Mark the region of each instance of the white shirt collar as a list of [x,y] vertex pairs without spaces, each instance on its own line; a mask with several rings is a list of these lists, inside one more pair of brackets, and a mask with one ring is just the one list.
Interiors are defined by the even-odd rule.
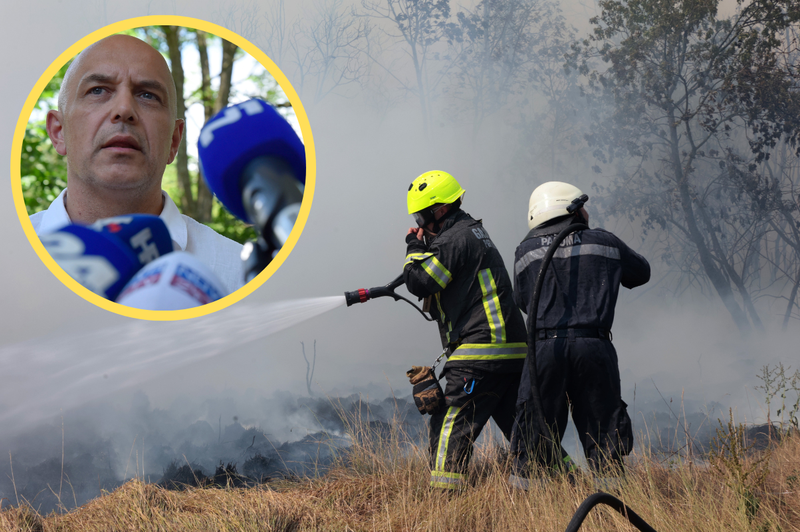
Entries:
[[40,217],[37,224],[34,224],[34,229],[38,235],[46,234],[57,230],[72,223],[66,210],[64,203],[64,197],[66,193],[66,189],[64,189],[45,211],[41,211]]
[[175,246],[177,250],[185,251],[188,240],[188,235],[187,226],[184,218],[179,211],[176,205],[166,192],[162,190],[162,195],[164,199],[164,203],[161,214],[159,216],[166,225]]

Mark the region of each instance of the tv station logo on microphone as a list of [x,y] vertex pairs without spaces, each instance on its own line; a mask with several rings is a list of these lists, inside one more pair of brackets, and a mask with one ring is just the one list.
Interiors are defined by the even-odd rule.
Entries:
[[179,264],[170,283],[173,286],[181,290],[196,300],[201,304],[206,304],[219,299],[223,296],[204,276],[185,265]]
[[[175,16],[149,16],[115,22],[82,38],[58,56],[40,76],[18,118],[12,148],[12,189],[20,222],[36,254],[59,280],[84,299],[111,312],[140,319],[173,320],[203,316],[237,302],[259,287],[282,265],[295,246],[309,216],[316,175],[315,147],[308,117],[296,91],[274,62],[252,43],[228,29],[202,20]],[[113,93],[132,103],[129,119],[115,120]],[[220,74],[210,85],[200,74],[205,60]],[[154,81],[143,98],[134,74]],[[174,92],[173,67],[184,72],[183,87]],[[92,86],[81,92],[71,85],[87,78]],[[229,91],[214,85],[218,79],[230,79]],[[173,65],[162,55],[164,49],[181,62]],[[41,148],[23,150],[23,141]],[[204,45],[195,37],[200,34],[208,36]],[[69,121],[71,134],[62,134]],[[179,117],[174,109],[186,109]],[[218,109],[215,117],[207,109]]]
[[119,300],[136,291],[140,290],[148,286],[152,286],[157,285],[161,277],[164,267],[163,263],[146,270],[140,270],[128,284],[120,295]]

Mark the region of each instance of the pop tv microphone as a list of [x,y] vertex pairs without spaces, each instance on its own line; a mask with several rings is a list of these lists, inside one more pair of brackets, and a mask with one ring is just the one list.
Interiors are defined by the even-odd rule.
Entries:
[[151,310],[177,310],[195,307],[215,301],[227,295],[227,291],[216,275],[204,264],[191,254],[181,251],[174,251],[151,262],[135,274],[123,289],[116,302],[129,307]]

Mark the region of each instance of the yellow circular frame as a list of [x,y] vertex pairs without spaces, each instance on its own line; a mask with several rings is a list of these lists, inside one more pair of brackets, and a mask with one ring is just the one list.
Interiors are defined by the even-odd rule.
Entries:
[[[309,121],[298,95],[285,76],[271,59],[246,39],[225,28],[209,22],[189,17],[177,16],[147,16],[129,19],[112,24],[96,31],[79,40],[52,62],[33,87],[20,114],[15,130],[11,155],[11,182],[14,201],[21,224],[32,246],[42,261],[61,282],[86,300],[104,309],[127,317],[157,321],[171,321],[203,316],[227,307],[247,296],[264,283],[282,264],[293,249],[303,230],[310,211],[315,187],[316,165],[314,144]],[[88,46],[106,37],[129,29],[156,25],[170,25],[202,30],[232,42],[255,58],[276,80],[291,103],[302,131],[305,148],[307,173],[302,203],[296,222],[285,244],[269,265],[250,282],[233,293],[215,302],[188,309],[169,311],[158,311],[138,309],[118,304],[92,292],[75,281],[50,256],[35,233],[25,206],[21,182],[21,151],[27,123],[41,93],[52,78],[64,64]]]

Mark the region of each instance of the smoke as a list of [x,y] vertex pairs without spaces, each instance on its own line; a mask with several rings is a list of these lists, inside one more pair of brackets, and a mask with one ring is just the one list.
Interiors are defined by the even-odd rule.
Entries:
[[[221,461],[237,463],[239,472],[257,453],[278,472],[309,472],[299,466],[349,442],[330,400],[298,398],[293,377],[305,372],[298,341],[320,338],[314,389],[344,396],[370,385],[371,409],[377,421],[390,422],[394,411],[407,412],[408,402],[380,401],[394,390],[408,390],[403,371],[413,364],[431,363],[440,351],[437,330],[404,305],[383,299],[322,315],[344,299],[306,308],[266,307],[276,301],[317,296],[384,284],[398,275],[405,255],[406,189],[415,176],[436,168],[453,173],[467,191],[463,208],[483,222],[510,269],[515,248],[527,231],[525,219],[529,194],[540,182],[557,179],[573,182],[592,196],[588,205],[593,224],[609,229],[650,260],[654,275],[649,285],[621,293],[613,332],[620,363],[623,394],[641,442],[680,448],[685,431],[699,438],[732,408],[738,421],[758,422],[767,419],[757,375],[764,364],[792,363],[800,335],[795,321],[782,334],[779,313],[766,313],[767,334],[743,339],[714,295],[696,284],[681,293],[669,282],[677,267],[663,263],[651,240],[645,241],[640,221],[607,217],[593,185],[607,186],[610,178],[593,170],[594,161],[578,127],[592,116],[573,86],[557,87],[547,96],[539,88],[561,65],[553,59],[550,72],[540,68],[538,81],[518,82],[503,106],[498,98],[472,99],[455,80],[426,86],[427,126],[423,121],[418,96],[391,77],[414,81],[415,70],[398,44],[372,42],[371,54],[387,50],[383,65],[350,63],[358,79],[330,91],[299,70],[292,42],[271,42],[275,10],[266,8],[246,16],[265,24],[250,39],[275,60],[301,95],[314,133],[318,174],[312,208],[304,233],[282,267],[246,301],[212,316],[179,323],[137,323],[93,307],[62,287],[41,264],[19,231],[9,193],[5,198],[3,243],[19,257],[0,265],[6,303],[2,306],[0,363],[0,497],[16,505],[17,494],[47,510],[61,502],[71,508],[135,475],[156,483],[172,462],[212,475]],[[5,27],[9,42],[27,42],[26,54],[7,54],[2,60],[21,82],[9,84],[4,123],[13,123],[36,79],[60,52],[104,23],[147,14],[144,7],[107,5],[95,21],[56,2],[32,20],[27,6],[14,4],[6,21],[30,21]],[[560,5],[563,29],[547,38],[584,37],[597,8],[593,3],[565,2]],[[245,11],[198,0],[175,10],[236,29]],[[294,21],[307,14],[303,28],[311,27],[319,7],[337,3],[308,0],[286,3],[284,35],[295,35],[301,51],[304,33],[294,33]],[[269,321],[286,318],[275,330],[315,316],[266,342]],[[581,456],[570,430],[566,447],[573,457]],[[412,411],[406,421],[419,428],[425,419]],[[430,54],[429,75],[435,78],[438,58]],[[475,103],[486,111],[475,129]],[[451,4],[454,13],[478,3]],[[362,2],[340,2],[343,13]],[[10,127],[0,142],[11,146]],[[445,40],[437,57],[446,60]],[[566,129],[547,128],[560,122]]]
[[168,409],[154,408],[142,391],[133,392],[125,405],[100,401],[67,411],[57,418],[11,437],[0,437],[0,448],[9,459],[0,462],[0,496],[13,504],[26,501],[41,512],[72,508],[115,488],[131,478],[168,485],[169,481],[182,482],[178,472],[186,466],[199,478],[212,477],[220,464],[230,464],[254,483],[278,478],[315,476],[324,473],[337,455],[341,457],[365,427],[375,431],[396,424],[409,441],[420,442],[426,433],[424,419],[407,398],[393,398],[371,402],[359,395],[342,398],[307,398],[280,392],[269,395],[253,389],[175,399]]

